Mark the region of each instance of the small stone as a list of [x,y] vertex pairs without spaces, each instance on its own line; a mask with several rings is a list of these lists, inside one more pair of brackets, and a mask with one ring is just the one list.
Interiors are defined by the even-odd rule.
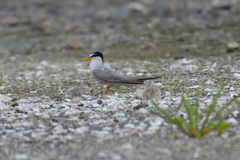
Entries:
[[131,123],[127,123],[129,124],[125,124],[124,127],[125,128],[135,128],[135,125]]
[[145,105],[142,104],[138,105],[132,108],[135,110],[138,110],[142,108],[145,108],[147,106]]
[[23,55],[27,55],[31,54],[31,53],[30,49],[29,49],[25,47],[16,47],[12,49],[11,52],[12,54]]
[[205,84],[210,85],[214,84],[215,83],[210,80],[208,80],[208,82],[207,80]]
[[234,118],[233,117],[228,119],[227,118],[226,122],[232,124],[233,125],[237,125],[238,123],[238,121]]
[[22,154],[18,153],[16,154],[15,155],[15,159],[18,160],[24,160],[29,159],[29,158],[27,154]]
[[176,54],[174,57],[174,59],[177,59],[175,60],[186,58],[186,53],[185,49],[181,48]]
[[240,74],[238,73],[234,73],[234,77],[238,78],[239,80],[240,78]]
[[232,110],[232,114],[235,118],[236,117],[240,116],[239,113],[239,111],[238,110],[234,110],[233,112]]
[[146,114],[150,112],[148,110],[144,108],[141,108],[137,111],[143,114]]
[[50,108],[50,105],[45,104],[47,105],[44,104],[40,106],[42,109]]
[[38,70],[40,71],[37,71],[36,76],[39,77],[44,75],[44,72],[42,70]]
[[80,49],[84,46],[83,45],[74,41],[68,41],[66,45],[66,48],[69,49]]
[[127,5],[128,12],[133,13],[131,12],[136,12],[140,13],[144,15],[148,13],[148,9],[143,5],[140,3],[136,2],[132,2]]
[[45,60],[41,61],[40,64],[44,66],[48,66],[50,64]]
[[104,103],[103,102],[101,99],[98,99],[97,101],[97,105],[98,104],[100,105]]
[[100,152],[96,155],[100,158],[106,158],[107,157],[107,153],[105,152]]
[[136,98],[143,99],[143,89],[137,89],[135,93],[134,94],[135,99]]
[[111,157],[112,160],[122,160],[122,157],[120,155],[116,154],[112,154]]
[[89,127],[87,126],[82,126],[76,129],[76,133],[81,134],[82,134],[88,131]]
[[240,45],[236,42],[230,42],[232,43],[228,43],[227,46],[227,50],[230,51],[234,50],[239,48]]
[[131,150],[135,147],[131,146],[133,145],[129,143],[125,143],[121,145],[121,148],[128,151],[129,150]]
[[71,103],[76,103],[80,102],[81,99],[79,98],[74,98],[76,99],[72,99],[72,100],[68,102]]

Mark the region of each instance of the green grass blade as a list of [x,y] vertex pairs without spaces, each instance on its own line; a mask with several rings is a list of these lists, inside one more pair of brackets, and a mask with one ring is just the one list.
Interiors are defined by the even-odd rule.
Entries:
[[191,106],[189,102],[183,97],[182,96],[183,100],[184,106],[188,115],[188,117],[190,121],[188,128],[190,132],[194,135],[194,137],[198,138],[200,137],[200,133],[198,127],[198,110],[195,106]]
[[220,90],[218,92],[213,98],[212,103],[209,105],[206,117],[201,127],[201,129],[203,129],[208,121],[209,119],[210,114],[211,114],[216,106],[217,102],[217,100],[220,96],[222,89],[223,91],[224,86],[221,86]]
[[170,122],[172,124],[176,125],[179,129],[179,130],[185,134],[189,134],[187,132],[182,125],[181,121],[177,118],[172,118],[172,116],[170,115],[162,109],[153,101],[150,102],[158,109],[158,110],[163,116],[163,118]]
[[158,109],[158,112],[159,110],[161,114],[162,113],[165,118],[171,122],[173,120],[171,115],[170,115],[162,109],[153,101],[150,102]]
[[[161,108],[153,101],[152,102],[152,103],[157,109],[160,113],[161,116],[167,121],[172,124],[176,125],[179,130],[183,133],[187,135],[191,138],[201,138],[205,136],[207,134],[212,131],[217,131],[219,135],[220,135],[225,132],[227,128],[231,126],[231,124],[226,122],[225,120],[228,115],[232,112],[231,110],[226,113],[218,122],[217,118],[222,114],[223,110],[230,106],[233,102],[236,102],[240,107],[240,102],[235,98],[232,99],[228,102],[222,107],[218,110],[217,110],[215,109],[217,105],[217,101],[221,94],[222,89],[223,91],[223,85],[218,92],[213,98],[211,103],[208,107],[207,111],[204,113],[200,113],[199,110],[199,104],[197,100],[196,101],[194,105],[190,105],[192,104],[183,96],[182,95],[182,100],[178,107],[177,108],[177,112],[183,104],[188,117],[186,118],[180,117],[182,116],[177,116],[178,111],[175,116],[173,116],[165,111]],[[202,121],[203,119],[204,121],[202,125],[200,127],[198,122]],[[215,110],[216,110],[216,114],[212,117],[214,109]],[[205,115],[204,119],[203,118],[203,114]]]
[[[232,99],[226,104],[222,107],[221,108],[216,114],[212,119],[211,117],[211,121],[215,120],[222,112],[222,111],[228,107],[234,102],[237,100],[234,98]],[[230,111],[223,117],[225,117],[224,120],[232,111],[232,110]]]
[[207,113],[207,117],[209,117],[209,116],[212,112],[216,106],[217,102],[217,100],[220,96],[222,89],[223,91],[223,85],[218,92],[214,97],[211,104],[209,105]]
[[214,130],[216,130],[218,133],[218,135],[221,135],[227,128],[231,126],[231,124],[224,121],[224,119],[222,119],[215,125]]

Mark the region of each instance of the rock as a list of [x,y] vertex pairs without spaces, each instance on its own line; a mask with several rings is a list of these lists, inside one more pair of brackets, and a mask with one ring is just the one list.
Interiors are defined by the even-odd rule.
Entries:
[[140,3],[136,2],[132,2],[128,4],[127,7],[128,12],[132,13],[133,12],[137,12],[142,14],[145,15],[148,13],[148,9],[143,5]]
[[240,45],[236,42],[230,42],[232,43],[228,43],[227,46],[227,51],[232,51],[238,49]]
[[132,108],[135,110],[138,110],[142,108],[145,108],[147,106],[145,105],[142,104],[138,105]]
[[213,0],[211,5],[213,10],[230,10],[232,8],[233,4],[231,1],[227,0],[228,1],[218,0]]
[[134,94],[135,99],[136,98],[143,99],[143,89],[137,89],[135,93]]
[[12,48],[12,50],[10,52],[10,53],[20,55],[27,55],[31,54],[31,50],[25,47],[16,47]]
[[66,45],[66,48],[69,49],[79,49],[83,48],[83,45],[80,43],[73,41],[68,41]]
[[227,118],[226,122],[232,124],[233,125],[237,125],[238,123],[238,121],[234,118],[233,117],[228,119]]
[[98,99],[97,101],[97,105],[98,104],[100,105],[104,103],[103,102],[101,99]]
[[80,102],[81,99],[79,98],[74,98],[76,99],[72,99],[72,100],[68,102],[71,103],[76,103]]
[[144,108],[141,108],[138,110],[139,113],[146,114],[150,112],[148,110]]
[[174,59],[177,59],[175,60],[186,58],[186,53],[185,49],[181,48],[174,57]]
[[41,70],[39,70],[38,72],[37,70],[36,76],[39,77],[43,76],[44,74],[45,73]]

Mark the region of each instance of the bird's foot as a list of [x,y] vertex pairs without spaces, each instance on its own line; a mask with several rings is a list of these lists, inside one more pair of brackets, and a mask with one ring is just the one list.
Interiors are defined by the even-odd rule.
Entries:
[[104,94],[105,94],[109,91],[110,87],[111,86],[108,86],[105,92],[101,93]]

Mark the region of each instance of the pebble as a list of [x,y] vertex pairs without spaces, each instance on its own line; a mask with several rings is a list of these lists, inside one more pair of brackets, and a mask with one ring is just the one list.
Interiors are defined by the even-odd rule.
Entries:
[[127,151],[132,150],[134,149],[133,145],[129,143],[125,143],[121,145],[121,147],[122,149]]
[[0,94],[0,102],[8,103],[9,102],[13,99],[12,98],[8,96]]
[[131,123],[127,123],[129,124],[125,124],[124,127],[125,128],[135,128],[135,125]]
[[234,73],[234,77],[238,78],[239,80],[240,78],[240,74],[238,73]]
[[209,80],[205,82],[205,84],[210,85],[214,84],[214,82],[210,80]]
[[44,105],[44,104],[39,107],[43,109],[50,108],[50,105]]
[[37,71],[36,76],[39,77],[44,76],[44,72],[42,70],[38,70],[40,71]]
[[144,114],[148,114],[150,112],[148,110],[144,108],[140,108],[138,111],[139,113]]
[[89,129],[89,127],[87,126],[82,126],[80,127],[75,129],[75,132],[79,134],[82,134],[88,131]]
[[91,135],[93,135],[99,138],[103,138],[108,135],[109,135],[109,131],[104,130],[98,131],[100,130],[92,130],[91,133]]
[[66,44],[66,48],[69,49],[81,49],[83,46],[83,44],[73,41],[68,41]]
[[99,158],[103,158],[103,159],[107,157],[107,153],[105,152],[98,152],[97,155]]
[[238,47],[240,46],[239,43],[235,42],[230,42],[232,43],[228,43],[227,46],[227,50],[230,51],[240,48]]
[[18,160],[25,160],[29,159],[28,155],[27,154],[23,154],[17,153],[15,155],[15,159]]
[[68,108],[70,109],[66,111],[65,114],[66,116],[77,115],[81,112],[80,111],[76,109],[72,108]]
[[127,5],[128,12],[138,12],[143,14],[144,15],[148,13],[148,9],[143,5],[140,3],[136,2],[132,2]]
[[186,52],[184,48],[182,48],[175,54],[174,59],[177,59],[175,60],[186,58]]
[[234,118],[233,117],[228,119],[227,118],[226,122],[232,124],[233,125],[237,125],[238,123],[238,121]]
[[71,100],[70,99],[69,103],[77,103],[81,101],[81,99],[80,98],[76,98]]
[[104,103],[103,102],[101,99],[98,99],[97,101],[97,105],[98,104],[100,105]]

